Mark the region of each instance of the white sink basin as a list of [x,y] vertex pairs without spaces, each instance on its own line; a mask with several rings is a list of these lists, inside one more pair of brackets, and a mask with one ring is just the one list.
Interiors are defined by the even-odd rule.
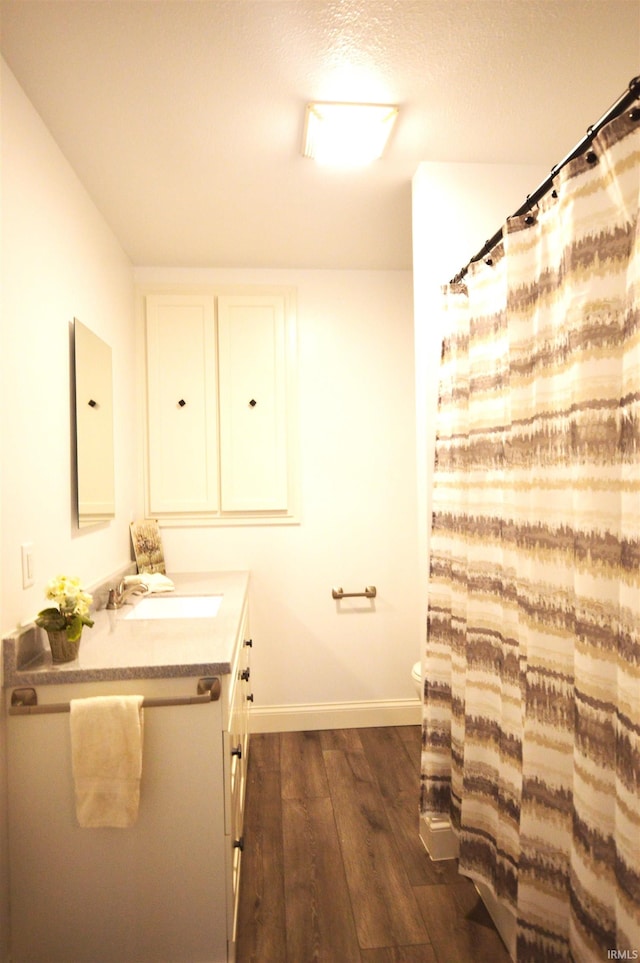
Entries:
[[223,595],[199,596],[175,596],[160,595],[143,597],[123,618],[128,619],[175,619],[198,618],[211,618],[217,616],[222,601]]

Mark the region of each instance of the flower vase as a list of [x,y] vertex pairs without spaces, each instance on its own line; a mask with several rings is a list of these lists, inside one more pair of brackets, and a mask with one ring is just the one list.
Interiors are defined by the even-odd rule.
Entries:
[[67,631],[63,629],[59,630],[49,629],[47,632],[52,655],[53,664],[66,663],[77,659],[81,638],[80,636],[74,641],[68,640]]

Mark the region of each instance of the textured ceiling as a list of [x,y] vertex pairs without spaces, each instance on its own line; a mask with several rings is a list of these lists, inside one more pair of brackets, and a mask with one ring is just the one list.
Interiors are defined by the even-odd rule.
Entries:
[[[640,0],[333,0],[201,0],[126,2],[122,0],[1,0],[2,54],[135,265],[408,269],[411,265],[410,181],[420,161],[540,163],[541,178],[562,159],[640,70]],[[397,102],[402,110],[385,157],[367,169],[339,173],[319,168],[299,154],[305,104],[309,99]]]

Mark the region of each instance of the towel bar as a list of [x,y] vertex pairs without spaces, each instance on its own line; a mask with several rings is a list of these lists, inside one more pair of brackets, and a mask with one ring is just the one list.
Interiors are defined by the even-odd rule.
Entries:
[[339,600],[344,598],[357,597],[361,597],[372,598],[376,597],[377,591],[375,586],[367,586],[363,592],[345,593],[341,587],[332,589],[332,598]]
[[[196,696],[186,697],[144,698],[142,708],[151,708],[167,706],[195,705],[218,701],[221,693],[221,686],[219,678],[204,677],[198,680]],[[8,710],[10,715],[26,715],[70,712],[70,703],[57,703],[38,705],[36,688],[26,687],[12,690],[11,705]]]

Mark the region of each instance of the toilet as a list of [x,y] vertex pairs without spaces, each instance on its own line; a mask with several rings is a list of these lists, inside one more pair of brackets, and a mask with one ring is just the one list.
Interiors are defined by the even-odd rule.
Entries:
[[423,697],[422,678],[422,665],[420,660],[413,665],[411,673],[412,680],[416,689],[417,695],[421,701]]

